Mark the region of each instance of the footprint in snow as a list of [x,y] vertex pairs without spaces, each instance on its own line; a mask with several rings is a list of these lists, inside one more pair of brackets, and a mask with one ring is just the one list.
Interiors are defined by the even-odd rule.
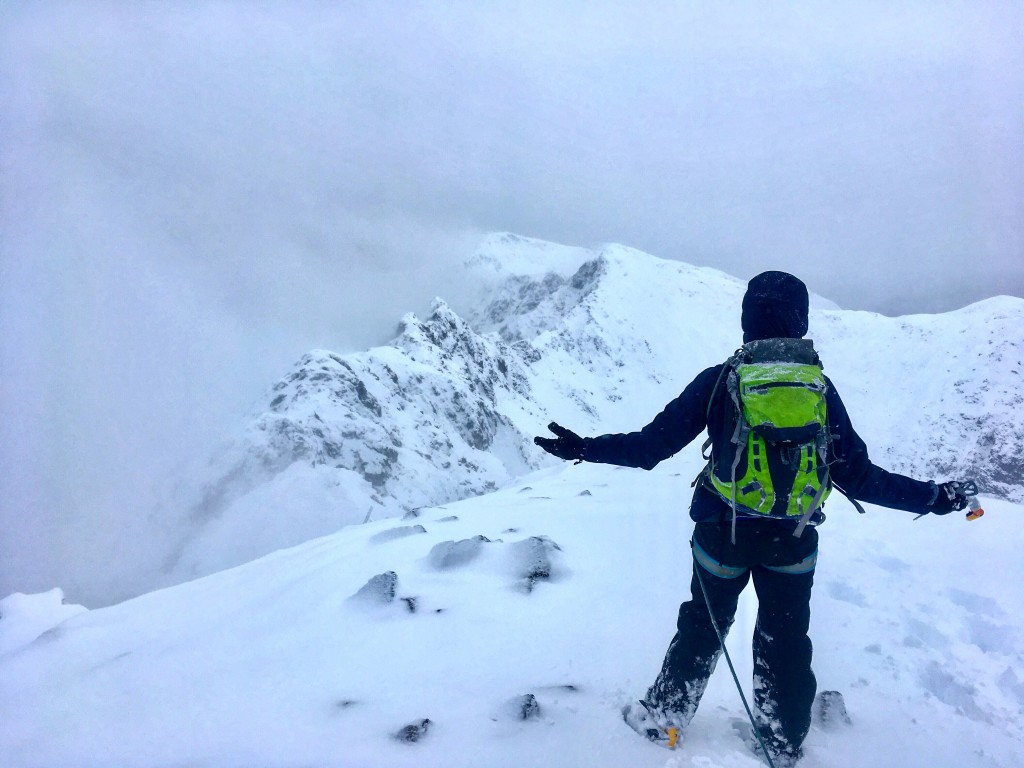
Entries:
[[924,689],[933,695],[940,701],[954,708],[960,714],[973,721],[991,724],[993,720],[990,714],[980,707],[976,698],[977,690],[974,686],[956,679],[949,671],[936,662],[932,662],[920,675],[920,681]]
[[1017,631],[1014,627],[994,624],[986,619],[978,616],[969,616],[966,621],[970,642],[986,653],[998,652],[1010,655],[1014,653],[1016,649]]
[[1016,700],[1024,709],[1024,681],[1019,680],[1012,667],[1007,667],[997,680],[997,685],[1002,692],[1009,697]]
[[948,591],[951,601],[973,614],[982,614],[994,618],[1001,618],[1006,615],[997,601],[993,598],[954,588]]
[[909,563],[894,557],[884,555],[880,555],[875,559],[875,563],[881,568],[889,573],[896,574],[907,571],[910,567]]
[[855,605],[859,607],[867,607],[867,600],[864,594],[854,587],[844,582],[832,581],[827,584],[827,590],[830,596],[837,600]]
[[949,648],[950,639],[932,624],[913,618],[907,618],[906,623],[909,634],[904,640],[904,645],[908,647],[920,647],[924,646],[937,649]]

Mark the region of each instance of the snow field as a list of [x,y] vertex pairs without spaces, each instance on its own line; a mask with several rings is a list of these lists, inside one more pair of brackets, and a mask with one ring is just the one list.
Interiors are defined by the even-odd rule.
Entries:
[[[418,517],[357,526],[212,576],[68,619],[30,645],[0,658],[1,753],[11,768],[74,766],[536,766],[607,765],[752,768],[760,763],[746,752],[731,725],[743,712],[724,663],[718,668],[681,750],[671,754],[640,739],[619,720],[619,707],[644,693],[659,666],[689,581],[689,482],[698,467],[689,453],[650,472],[592,465],[554,466],[489,495],[419,512]],[[896,748],[902,766],[1016,766],[1021,752],[1020,708],[1021,598],[1005,586],[1020,580],[1018,506],[987,500],[984,520],[923,517],[871,507],[863,518],[838,498],[828,505],[811,617],[819,688],[843,690],[854,725],[832,730],[812,729],[801,768],[890,765]],[[750,639],[757,602],[748,588],[728,643],[749,697]],[[395,600],[383,604],[351,599],[371,577],[390,571],[398,574]],[[533,537],[546,537],[560,549],[548,548],[550,578],[537,576],[530,591],[524,581]],[[415,744],[395,740],[398,730],[427,717],[432,725]],[[535,718],[517,719],[517,702],[532,693],[541,709]],[[467,540],[447,566],[434,548]]]

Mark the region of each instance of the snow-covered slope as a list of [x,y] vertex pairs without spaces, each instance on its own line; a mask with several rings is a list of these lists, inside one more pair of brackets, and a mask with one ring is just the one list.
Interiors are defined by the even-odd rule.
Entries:
[[[406,315],[392,344],[356,354],[309,353],[268,394],[243,439],[216,456],[204,487],[165,514],[188,514],[187,537],[176,545],[165,584],[208,573],[352,524],[492,491],[549,462],[530,442],[553,419],[585,434],[635,430],[647,422],[703,368],[725,359],[739,343],[739,307],[745,284],[718,271],[660,259],[619,245],[592,251],[501,234],[487,238],[467,265],[483,286],[479,301],[461,316],[440,299],[427,318]],[[1020,417],[1024,338],[1024,301],[996,298],[947,315],[897,318],[841,310],[817,296],[812,297],[811,332],[860,432],[882,465],[921,477],[977,476],[986,492],[1024,501],[1024,420]]]
[[892,318],[861,312],[822,312],[813,314],[811,326],[829,374],[847,403],[859,431],[866,438],[877,463],[908,474],[943,478],[973,475],[987,492],[1021,502],[1024,498],[1024,300],[1006,296],[989,299],[950,313]]
[[[722,664],[679,751],[671,754],[637,737],[619,719],[620,706],[643,693],[658,669],[689,581],[689,480],[701,461],[695,448],[650,473],[590,464],[541,470],[493,494],[420,511],[416,517],[371,522],[206,578],[65,620],[30,645],[17,616],[33,615],[32,635],[41,632],[40,615],[60,622],[68,608],[40,595],[36,609],[0,619],[0,757],[7,768],[120,768],[176,766],[317,768],[667,766],[674,768],[758,768],[731,728],[744,711]],[[873,508],[862,518],[840,500],[824,527],[812,606],[812,631],[819,688],[843,691],[852,725],[812,728],[801,768],[1016,768],[1024,751],[1023,613],[1020,506],[986,498],[987,516],[970,524],[959,515],[915,521],[908,514]],[[754,599],[748,589],[728,642],[749,696]]]
[[[405,317],[394,343],[356,355],[310,352],[270,390],[240,441],[213,457],[207,483],[177,509],[191,530],[167,563],[173,582],[279,551],[239,567],[93,612],[62,604],[59,592],[0,600],[0,764],[14,768],[170,766],[555,766],[606,765],[753,768],[731,725],[743,713],[725,672],[717,673],[681,751],[671,755],[637,737],[617,720],[620,706],[643,692],[656,672],[689,581],[689,482],[701,465],[696,444],[651,472],[592,465],[566,466],[540,453],[530,442],[551,418],[588,434],[640,428],[702,368],[724,359],[737,346],[741,282],[718,272],[659,259],[618,246],[590,252],[500,234],[487,240],[471,262],[486,289],[461,315],[439,299],[427,318]],[[922,477],[979,476],[989,514],[975,523],[870,508],[865,518],[833,498],[822,537],[812,622],[819,687],[844,691],[853,723],[846,728],[814,727],[801,768],[874,766],[1015,768],[1024,752],[1024,672],[1021,530],[1024,427],[1021,417],[1022,301],[999,297],[946,315],[894,318],[843,311],[815,296],[810,326],[832,378],[879,463]],[[747,681],[754,601],[748,593],[729,643]]]

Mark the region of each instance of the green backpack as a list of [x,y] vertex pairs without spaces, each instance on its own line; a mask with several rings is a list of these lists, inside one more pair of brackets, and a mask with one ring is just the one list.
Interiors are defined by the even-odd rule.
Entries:
[[829,436],[826,399],[827,386],[820,361],[809,339],[778,338],[746,343],[726,364],[715,390],[725,377],[726,388],[736,409],[734,432],[728,445],[711,454],[705,473],[711,488],[732,507],[733,541],[737,514],[794,519],[800,520],[793,535],[799,536],[816,510],[820,508],[831,489],[828,467]]

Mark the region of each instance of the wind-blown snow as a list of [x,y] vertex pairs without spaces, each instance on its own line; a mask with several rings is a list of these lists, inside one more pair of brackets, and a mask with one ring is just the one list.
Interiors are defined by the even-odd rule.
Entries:
[[85,611],[84,607],[65,603],[63,592],[59,589],[54,589],[47,592],[34,595],[15,593],[8,596],[0,601],[0,656],[28,645],[62,621]]
[[[414,519],[374,521],[200,580],[65,620],[34,643],[0,656],[0,752],[11,767],[204,765],[209,766],[559,766],[602,765],[756,768],[731,726],[743,711],[723,663],[679,751],[672,754],[637,737],[620,720],[619,707],[644,691],[656,673],[689,581],[689,480],[701,461],[693,449],[650,473],[593,464],[541,470],[497,492],[438,508],[422,509]],[[843,691],[853,725],[812,729],[801,768],[852,768],[866,765],[944,768],[1017,767],[1022,750],[1024,597],[1012,586],[1023,579],[1018,506],[986,497],[987,517],[969,524],[959,515],[921,518],[872,507],[863,518],[842,501],[829,505],[812,603],[812,632],[819,688]],[[749,693],[754,597],[747,590],[729,644]],[[416,742],[398,741],[394,734],[427,718],[431,725]],[[373,577],[394,572],[375,589],[353,599]]]

